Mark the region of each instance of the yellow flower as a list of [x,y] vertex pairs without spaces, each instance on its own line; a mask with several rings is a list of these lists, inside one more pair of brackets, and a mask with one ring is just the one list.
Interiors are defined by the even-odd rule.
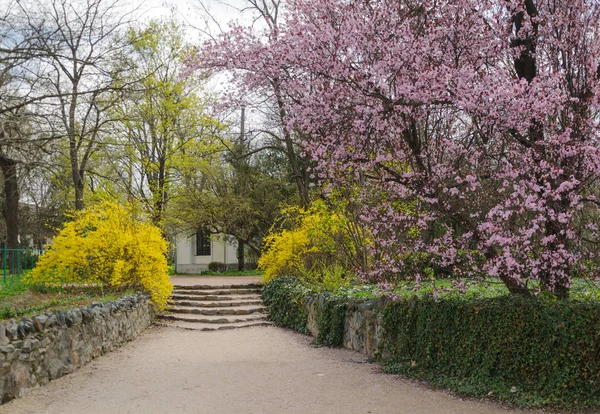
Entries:
[[75,214],[74,220],[65,224],[31,273],[25,279],[26,283],[56,286],[66,283],[93,283],[108,286],[129,286],[139,288],[149,293],[157,309],[164,309],[173,289],[168,274],[168,266],[166,257],[168,244],[162,236],[159,228],[137,217],[131,207],[109,202],[105,202]]

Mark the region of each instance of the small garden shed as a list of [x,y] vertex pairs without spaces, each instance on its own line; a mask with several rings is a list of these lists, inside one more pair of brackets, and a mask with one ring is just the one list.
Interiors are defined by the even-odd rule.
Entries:
[[237,243],[229,238],[222,234],[212,235],[208,233],[200,231],[193,235],[183,234],[179,234],[176,238],[176,272],[195,274],[208,270],[209,263],[214,262],[224,263],[229,268],[237,268]]

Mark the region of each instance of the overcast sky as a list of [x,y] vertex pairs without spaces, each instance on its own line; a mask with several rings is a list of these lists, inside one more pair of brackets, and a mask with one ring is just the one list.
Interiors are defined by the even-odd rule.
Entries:
[[206,36],[218,34],[221,29],[226,31],[228,22],[235,20],[247,24],[252,23],[252,17],[250,13],[240,13],[245,4],[245,0],[133,0],[129,0],[132,8],[138,7],[141,14],[141,19],[145,21],[156,18],[167,18],[171,17],[190,25],[190,29],[188,32],[188,38],[191,43],[197,43],[206,38]]

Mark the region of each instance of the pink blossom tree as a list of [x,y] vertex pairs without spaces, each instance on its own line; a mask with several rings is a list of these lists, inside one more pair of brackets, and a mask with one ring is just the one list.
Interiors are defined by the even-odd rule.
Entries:
[[598,275],[600,233],[598,225],[599,209],[600,141],[599,120],[600,6],[596,0],[449,0],[441,1],[427,0],[293,0],[287,5],[282,21],[261,35],[237,26],[216,41],[205,45],[192,63],[193,68],[208,67],[235,70],[238,92],[262,89],[268,83],[279,92],[270,96],[279,105],[286,128],[302,131],[304,149],[317,165],[315,173],[327,187],[355,188],[364,223],[371,232],[373,261],[363,273],[369,280],[386,281],[399,276],[419,279],[431,274],[456,277],[489,275],[500,278],[512,293],[530,295],[533,288],[556,292],[559,297],[567,297],[573,274],[584,264],[593,277]]

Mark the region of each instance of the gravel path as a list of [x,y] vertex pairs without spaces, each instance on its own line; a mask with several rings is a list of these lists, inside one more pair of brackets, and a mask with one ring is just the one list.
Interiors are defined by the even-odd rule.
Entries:
[[376,366],[366,363],[362,355],[346,350],[311,347],[309,337],[275,327],[264,327],[215,332],[195,332],[172,328],[151,327],[137,339],[114,352],[98,359],[77,371],[30,392],[24,397],[0,406],[0,413],[86,413],[346,413],[507,413],[505,409],[496,404],[462,400],[442,392],[430,390],[421,385],[392,376],[376,373]]

